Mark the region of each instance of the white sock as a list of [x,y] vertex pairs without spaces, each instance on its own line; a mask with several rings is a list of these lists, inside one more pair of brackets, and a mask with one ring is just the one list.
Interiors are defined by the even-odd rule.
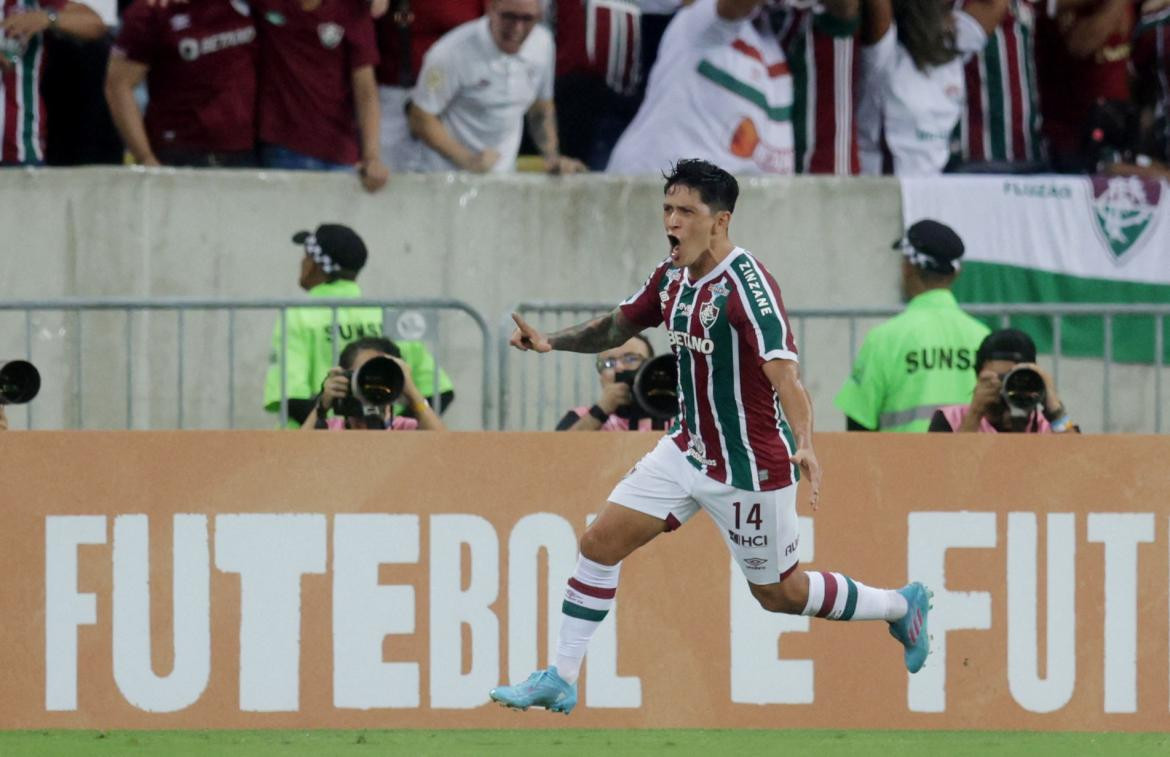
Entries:
[[906,601],[897,591],[870,587],[839,573],[814,571],[806,571],[809,581],[809,593],[807,603],[801,614],[835,620],[879,620],[894,621],[904,616],[908,609]]
[[620,565],[606,566],[580,556],[573,576],[569,579],[562,608],[562,622],[559,633],[556,657],[557,672],[563,680],[571,684],[577,681],[589,641],[594,633],[613,605],[620,572]]

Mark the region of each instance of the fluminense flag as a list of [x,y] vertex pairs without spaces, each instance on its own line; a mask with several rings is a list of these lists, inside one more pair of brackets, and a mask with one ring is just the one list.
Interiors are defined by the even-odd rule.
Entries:
[[[965,242],[966,249],[955,291],[959,301],[973,303],[1031,303],[1170,304],[1170,184],[1129,177],[1045,176],[949,176],[901,180],[903,215],[906,224],[929,217],[951,225]],[[1125,362],[1152,362],[1154,339],[1154,319],[1129,316],[1115,318],[1113,358]],[[1068,317],[1061,320],[1062,353],[1075,356],[1100,356],[1104,347],[1102,318]],[[1012,324],[1029,332],[1043,351],[1051,350],[1052,326],[1049,318],[1015,318]],[[1170,327],[1164,334],[1170,348]]]

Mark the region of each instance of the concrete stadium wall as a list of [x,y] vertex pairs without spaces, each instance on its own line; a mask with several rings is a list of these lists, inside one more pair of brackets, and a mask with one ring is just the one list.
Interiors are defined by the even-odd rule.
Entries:
[[[328,220],[350,224],[364,236],[372,256],[360,280],[366,296],[374,298],[447,297],[466,301],[494,324],[516,301],[618,301],[635,288],[667,250],[659,219],[660,181],[591,177],[398,175],[384,192],[370,197],[348,176],[276,172],[159,170],[92,168],[0,172],[0,224],[6,231],[5,253],[0,256],[0,300],[99,297],[298,298],[299,250],[288,241],[292,233]],[[901,228],[899,189],[893,179],[746,179],[732,229],[734,241],[756,253],[777,274],[788,309],[898,305],[897,261],[887,247]],[[122,427],[126,413],[125,320],[120,314],[92,316],[84,323],[85,374],[79,378],[68,364],[77,336],[74,318],[42,313],[32,323],[33,356],[45,370],[45,387],[34,408],[36,427]],[[178,424],[175,317],[156,313],[133,322],[133,427],[164,428]],[[206,315],[186,319],[183,425],[211,428],[227,425],[226,317]],[[259,403],[274,313],[254,313],[237,318],[234,401],[236,425],[256,428],[272,425]],[[844,427],[831,399],[849,370],[848,328],[843,324],[811,326],[801,347],[821,430]],[[449,416],[455,428],[480,428],[480,351],[478,337],[463,321],[444,321],[439,355],[453,373],[459,397]],[[1087,428],[1100,428],[1100,371],[1069,370],[1064,392]],[[1144,387],[1113,407],[1118,430],[1151,430],[1152,372],[1137,372],[1129,384]],[[0,357],[24,354],[25,317],[0,312]],[[553,424],[565,407],[558,397],[545,410]],[[81,408],[67,397],[77,382],[84,388]],[[535,370],[532,356],[517,356],[511,365]],[[11,412],[17,428],[25,423],[24,409]]]

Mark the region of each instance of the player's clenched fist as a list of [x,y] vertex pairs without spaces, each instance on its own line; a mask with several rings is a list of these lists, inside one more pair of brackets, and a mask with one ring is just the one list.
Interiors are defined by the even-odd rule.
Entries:
[[533,350],[541,353],[550,352],[552,348],[546,337],[527,323],[519,314],[513,312],[512,317],[517,326],[510,339],[510,345],[524,351]]

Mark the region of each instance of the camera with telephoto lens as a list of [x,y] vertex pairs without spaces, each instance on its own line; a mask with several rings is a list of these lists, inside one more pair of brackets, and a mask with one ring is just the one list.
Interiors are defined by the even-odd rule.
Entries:
[[336,415],[361,418],[370,415],[380,416],[379,410],[395,402],[402,394],[405,382],[405,377],[401,368],[393,359],[383,356],[376,356],[367,361],[354,371],[345,371],[344,375],[349,379],[349,388],[346,397],[334,400],[332,409]]
[[664,354],[646,361],[637,371],[624,371],[615,373],[615,380],[623,382],[631,387],[634,402],[632,406],[620,408],[617,413],[620,417],[636,420],[642,417],[649,417],[655,420],[669,420],[678,414],[678,383],[677,360],[673,354]]
[[1013,416],[1025,417],[1044,405],[1046,398],[1046,388],[1044,380],[1040,373],[1030,367],[1021,366],[1012,369],[1002,376],[1000,392],[1002,400]]
[[39,372],[32,363],[22,360],[12,360],[10,361],[0,361],[0,405],[28,403],[39,393],[41,381]]

